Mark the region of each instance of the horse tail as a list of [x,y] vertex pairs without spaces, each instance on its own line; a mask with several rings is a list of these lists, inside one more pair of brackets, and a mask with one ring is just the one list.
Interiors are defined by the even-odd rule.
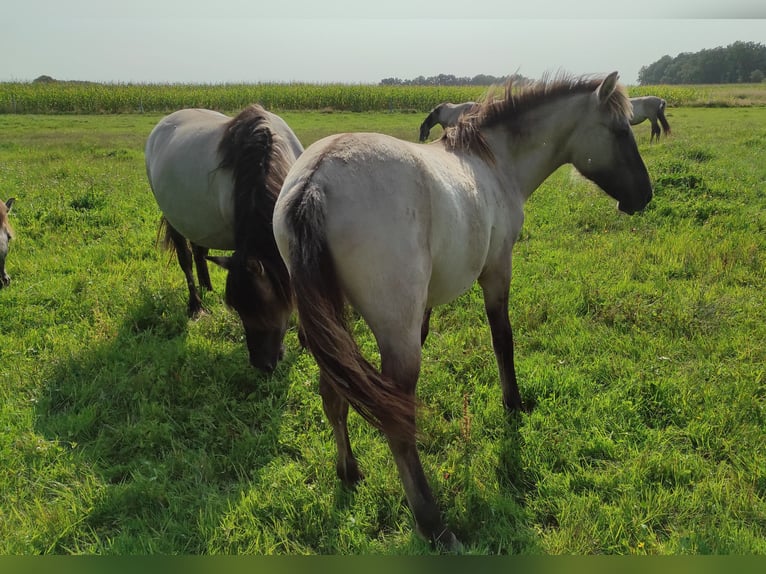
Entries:
[[176,251],[175,244],[172,239],[172,234],[170,225],[164,215],[160,217],[155,244],[159,247],[167,251],[172,255]]
[[662,98],[658,111],[658,118],[662,126],[664,134],[667,135],[671,134],[671,129],[664,112],[666,107],[666,101]]
[[344,311],[344,297],[334,262],[328,247],[325,232],[325,195],[319,186],[309,183],[298,197],[292,199],[286,207],[285,220],[290,233],[289,264],[297,305],[299,321],[305,343],[319,366],[324,380],[336,392],[352,405],[361,416],[388,435],[408,439],[414,437],[416,404],[415,397],[404,393],[364,358],[347,324]]

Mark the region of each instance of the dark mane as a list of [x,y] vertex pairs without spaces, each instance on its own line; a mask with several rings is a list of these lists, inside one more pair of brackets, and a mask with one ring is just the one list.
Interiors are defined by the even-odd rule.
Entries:
[[287,145],[283,138],[272,129],[268,112],[257,103],[249,106],[228,122],[218,149],[222,158],[219,168],[232,170],[234,183],[235,249],[246,257],[251,255],[261,260],[263,267],[282,292],[284,300],[291,296],[288,271],[278,251],[273,234],[272,223],[274,207],[289,167]]
[[[552,75],[546,74],[540,80],[517,87],[511,79],[502,88],[502,95],[497,96],[498,87],[491,88],[483,100],[470,112],[463,115],[456,126],[445,131],[443,138],[447,149],[468,151],[479,155],[489,161],[493,161],[493,157],[481,133],[482,129],[502,124],[508,126],[513,133],[521,133],[525,127],[521,119],[526,112],[541,105],[569,95],[594,92],[599,86],[604,78],[588,75],[576,77],[563,73]],[[608,103],[610,112],[616,116],[630,118],[631,114],[630,102],[623,86],[619,85],[610,98]]]

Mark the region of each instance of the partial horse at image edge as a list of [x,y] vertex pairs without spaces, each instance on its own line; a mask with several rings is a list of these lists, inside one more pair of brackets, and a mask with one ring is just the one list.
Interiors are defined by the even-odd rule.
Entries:
[[8,286],[11,281],[10,275],[6,272],[5,265],[9,250],[11,241],[13,238],[13,232],[8,219],[8,214],[10,213],[16,198],[12,197],[4,202],[0,201],[0,288]]
[[[336,473],[345,485],[354,486],[362,477],[349,440],[347,422],[349,404],[387,437],[418,532],[436,546],[456,551],[462,545],[444,522],[419,459],[416,441],[416,387],[421,365],[421,346],[427,335],[431,307],[451,302],[478,280],[481,286],[501,383],[503,405],[508,412],[523,409],[515,372],[512,330],[508,314],[512,248],[522,228],[524,204],[535,189],[558,167],[569,162],[616,200],[620,210],[630,215],[643,209],[652,198],[651,183],[630,127],[631,105],[615,71],[605,78],[558,76],[516,89],[508,82],[503,99],[482,101],[438,140],[424,146],[380,134],[336,134],[313,143],[297,161],[288,174],[274,210],[274,230],[278,248],[289,266],[304,340],[319,366],[319,392],[337,447]],[[356,310],[372,331],[380,351],[380,371],[364,358],[343,316],[346,303]]]

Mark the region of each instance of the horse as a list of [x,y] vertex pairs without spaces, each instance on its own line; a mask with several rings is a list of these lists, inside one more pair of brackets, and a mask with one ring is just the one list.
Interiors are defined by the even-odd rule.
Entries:
[[[301,143],[283,119],[254,103],[232,118],[219,112],[203,109],[183,109],[166,116],[153,129],[146,142],[145,153],[147,177],[162,214],[158,237],[164,233],[164,246],[176,251],[179,264],[186,278],[189,294],[187,310],[190,317],[198,317],[204,309],[192,275],[192,260],[196,267],[201,288],[212,290],[207,264],[208,259],[228,270],[224,297],[226,304],[237,312],[244,327],[250,363],[255,367],[271,373],[283,353],[282,342],[293,307],[289,275],[276,247],[271,227],[273,207],[288,169],[303,151]],[[234,250],[232,256],[208,256],[209,249]]]
[[419,141],[424,142],[428,137],[432,128],[437,124],[444,128],[455,126],[461,115],[465,113],[474,107],[476,103],[470,101],[458,104],[454,104],[448,102],[440,104],[431,110],[420,126]]
[[[337,446],[336,474],[345,486],[352,487],[363,478],[349,442],[347,419],[349,404],[386,436],[419,534],[440,549],[459,550],[462,544],[443,521],[420,461],[416,446],[416,390],[431,308],[454,300],[477,280],[481,288],[499,372],[504,408],[510,413],[524,408],[515,373],[512,330],[508,314],[512,250],[522,228],[525,200],[559,166],[570,163],[617,201],[617,208],[628,215],[641,211],[653,197],[650,179],[629,125],[631,110],[626,92],[615,71],[604,78],[552,74],[516,90],[511,79],[505,86],[503,99],[491,94],[437,140],[425,145],[373,133],[336,134],[312,143],[291,168],[275,206],[273,223],[277,246],[290,271],[303,339],[319,367],[319,394]],[[375,338],[380,355],[380,370],[364,358],[344,318],[347,303],[365,320]]]
[[13,232],[8,219],[9,214],[16,199],[12,197],[4,202],[0,201],[0,289],[9,285],[11,280],[5,269],[5,263],[9,250],[9,244],[13,237]]
[[671,134],[671,128],[665,116],[666,100],[655,96],[644,96],[640,97],[629,98],[633,108],[632,117],[630,121],[630,125],[637,125],[649,118],[651,125],[651,129],[650,144],[655,138],[659,141],[661,133],[659,122],[665,135]]

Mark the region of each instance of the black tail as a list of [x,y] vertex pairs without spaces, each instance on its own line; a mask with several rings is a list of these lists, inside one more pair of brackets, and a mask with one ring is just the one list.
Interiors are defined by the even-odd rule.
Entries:
[[658,110],[658,119],[661,124],[663,129],[663,133],[667,136],[667,135],[671,134],[671,129],[664,112],[666,107],[666,101],[663,99],[660,106]]
[[164,215],[160,219],[155,243],[159,247],[168,251],[172,255],[176,251],[175,244],[172,239],[172,234],[170,225]]
[[349,402],[366,420],[389,435],[407,438],[414,437],[416,403],[414,397],[402,393],[393,382],[387,379],[364,358],[346,323],[344,311],[344,297],[339,285],[334,263],[329,252],[324,233],[324,195],[321,189],[310,184],[288,207],[287,218],[291,233],[290,254],[290,267],[300,322],[306,344],[332,388]]

